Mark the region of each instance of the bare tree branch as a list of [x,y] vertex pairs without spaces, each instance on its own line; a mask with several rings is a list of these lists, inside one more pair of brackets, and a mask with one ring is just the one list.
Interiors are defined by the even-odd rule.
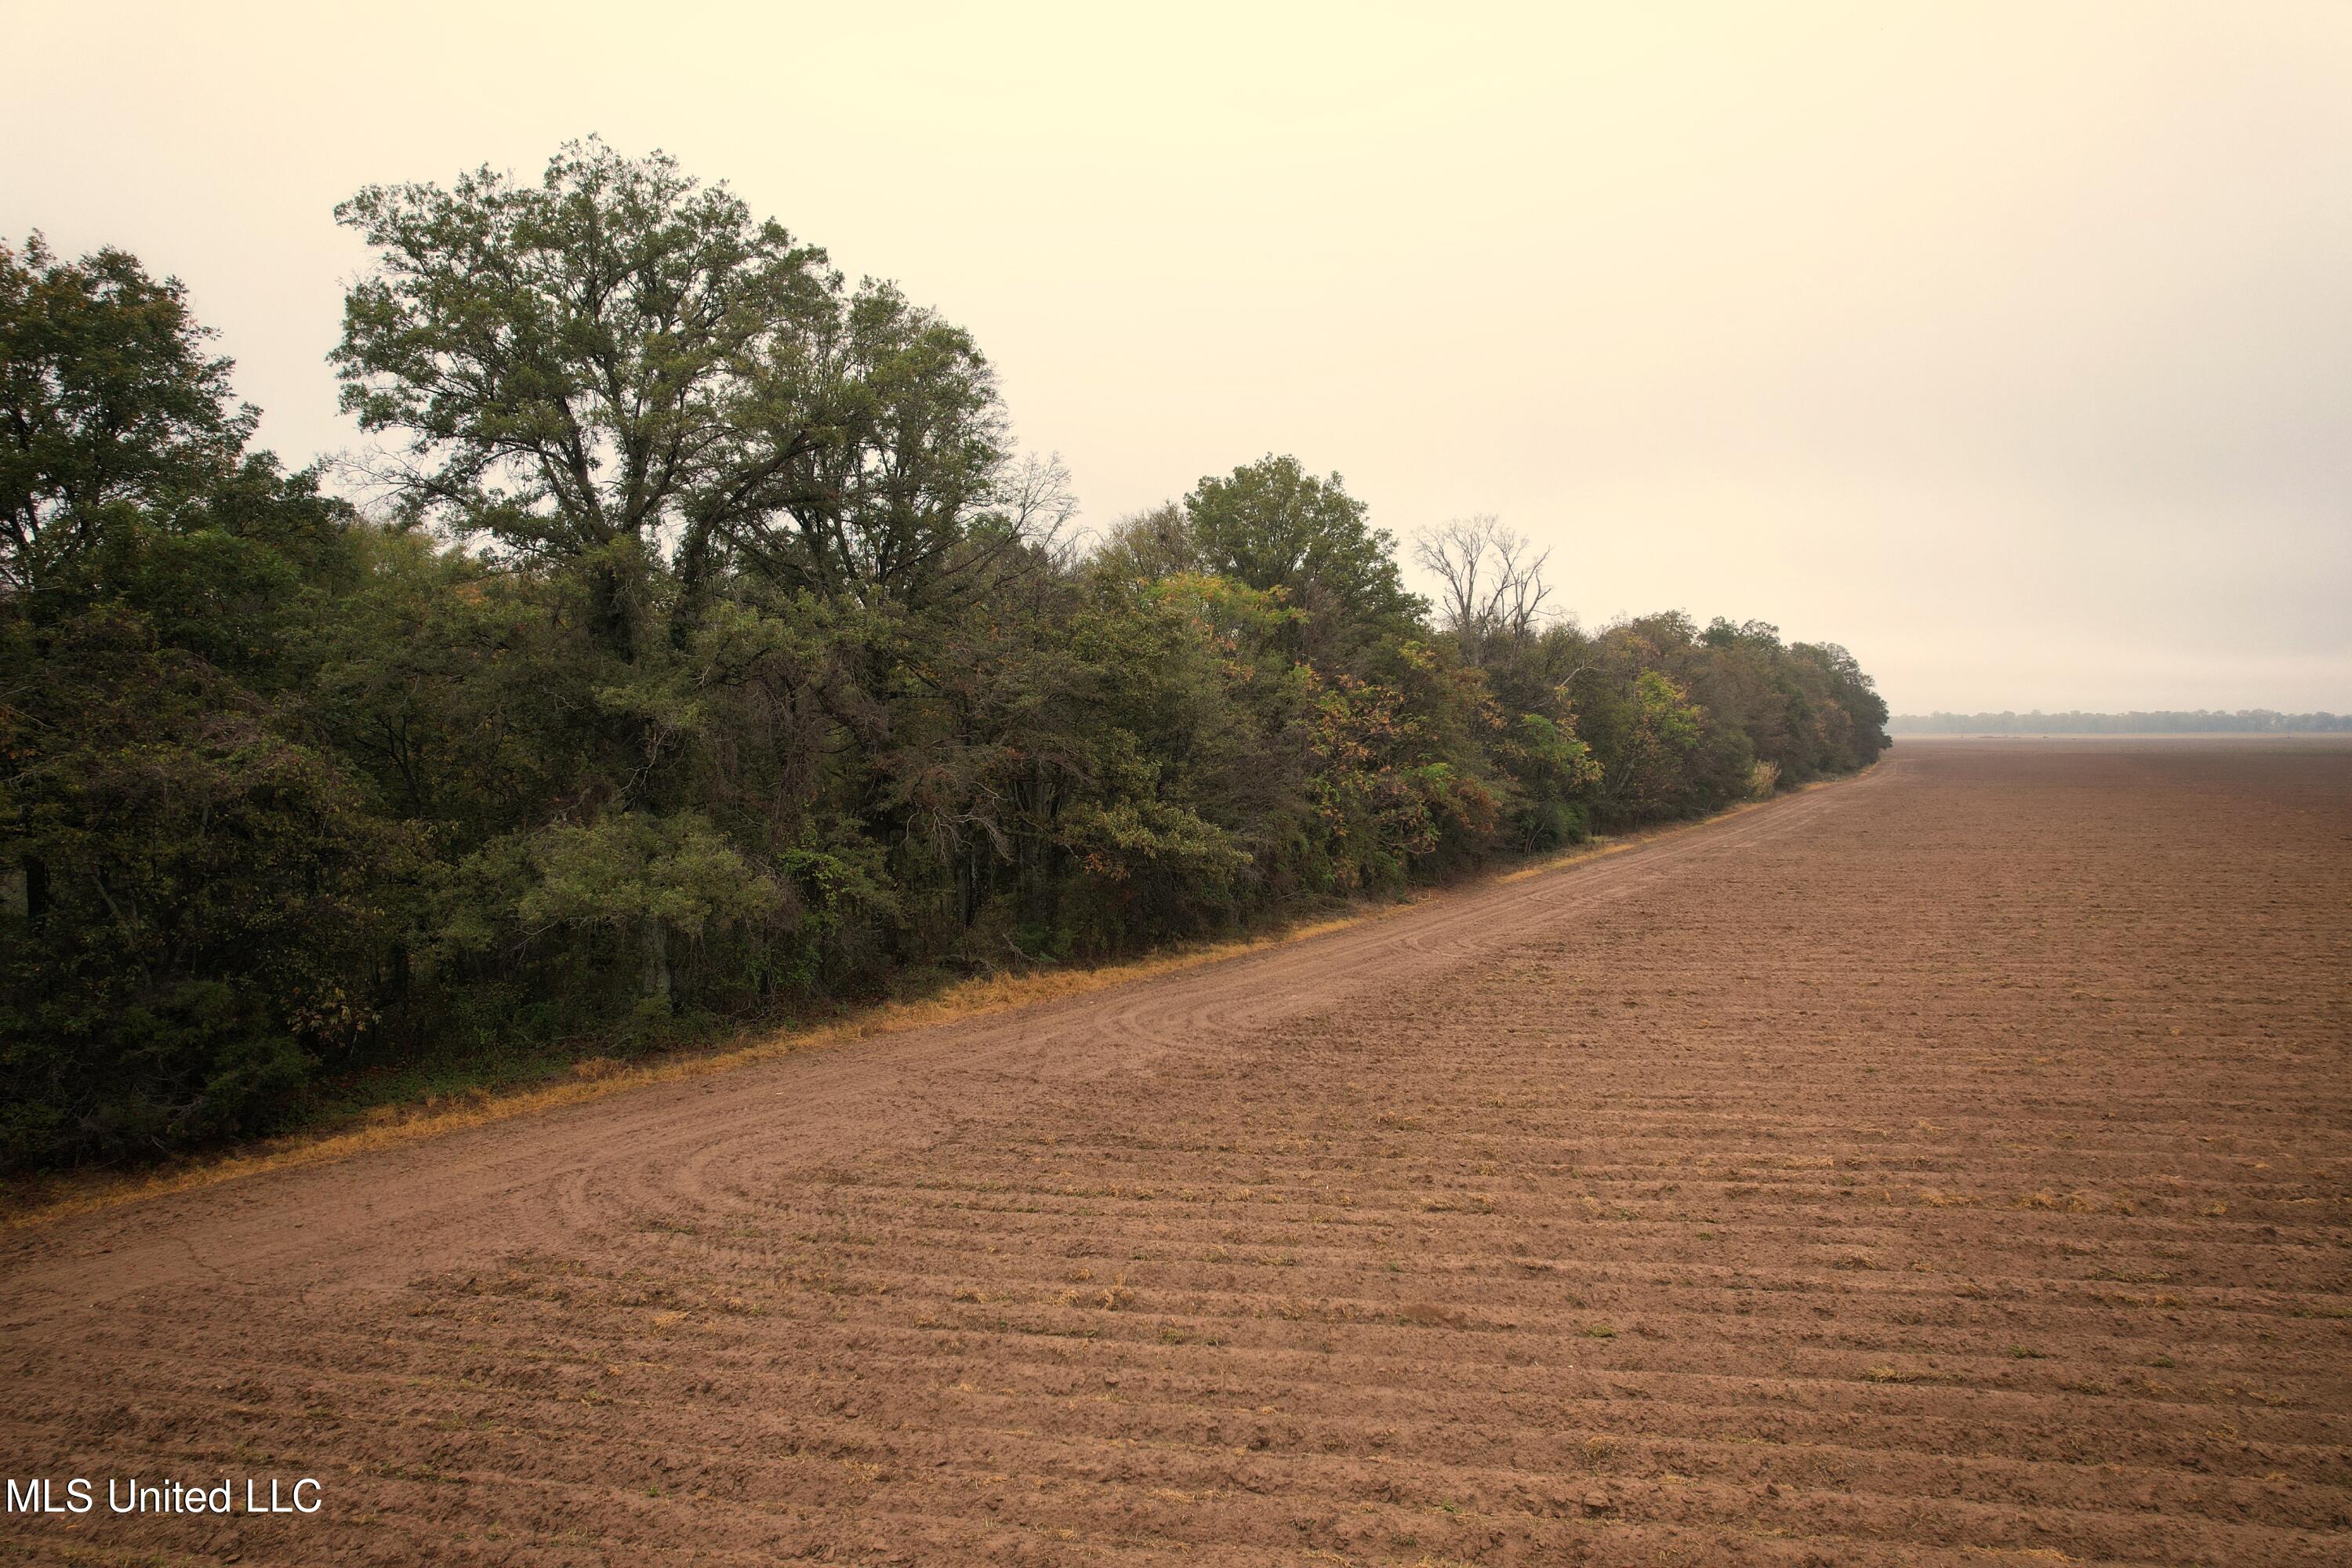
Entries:
[[1550,593],[1541,575],[1549,551],[1537,551],[1531,540],[1502,525],[1493,513],[1450,521],[1421,531],[1412,546],[1417,563],[1440,581],[1437,611],[1440,627],[1455,637],[1466,661],[1478,664],[1496,638],[1520,639],[1533,635],[1542,618],[1542,605]]

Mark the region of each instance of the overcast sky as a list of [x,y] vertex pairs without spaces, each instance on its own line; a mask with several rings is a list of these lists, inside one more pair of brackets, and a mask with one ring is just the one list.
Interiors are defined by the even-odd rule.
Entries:
[[0,235],[41,228],[59,250],[120,244],[184,280],[289,460],[354,446],[324,359],[362,252],[329,213],[362,183],[448,178],[484,163],[534,174],[562,139],[596,132],[627,153],[661,146],[861,273],[888,277],[971,330],[995,363],[1024,444],[1064,455],[1095,526],[1273,449],[1337,471],[1395,532],[1486,511],[1550,544],[1558,600],[1589,624],[1660,607],[1761,619],[1853,647],[1896,709],[2352,708],[2352,3],[2030,3],[1335,6],[499,5],[0,4],[16,68],[0,100]]

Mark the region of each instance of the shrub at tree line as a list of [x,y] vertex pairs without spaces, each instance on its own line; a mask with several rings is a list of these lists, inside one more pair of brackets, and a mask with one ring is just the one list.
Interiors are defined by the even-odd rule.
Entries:
[[347,408],[383,438],[373,518],[248,446],[255,424],[176,285],[115,250],[68,261],[34,237],[0,263],[0,1163],[18,1168],[143,1156],[288,1125],[369,1074],[583,1042],[612,1051],[703,1019],[877,994],[908,973],[1098,959],[1577,841],[1592,829],[1686,815],[1873,761],[1885,708],[1843,648],[1783,643],[1772,626],[1656,615],[1591,633],[1540,619],[1539,561],[1492,523],[1454,526],[1421,547],[1450,592],[1436,613],[1402,584],[1392,540],[1339,483],[1277,456],[1243,466],[1079,552],[1059,540],[1073,510],[1057,464],[1015,458],[988,364],[967,334],[881,283],[851,285],[814,249],[658,156],[630,162],[594,142],[566,147],[537,184],[483,171],[448,186],[370,187],[337,212],[374,250],[334,353]]

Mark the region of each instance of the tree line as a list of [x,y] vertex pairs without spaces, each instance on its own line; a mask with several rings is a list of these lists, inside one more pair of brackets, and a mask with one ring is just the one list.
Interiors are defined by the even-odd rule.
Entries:
[[989,363],[969,334],[883,282],[849,283],[822,252],[661,156],[630,160],[594,142],[566,146],[536,182],[483,170],[449,184],[367,187],[336,210],[374,258],[349,295],[333,366],[378,455],[338,476],[252,448],[256,420],[176,283],[116,249],[62,258],[37,236],[0,256],[0,1165],[134,1160],[312,1119],[352,1087],[407,1068],[642,1050],[698,1026],[876,995],[935,975],[1099,960],[1574,843],[1593,831],[1693,814],[1870,763],[1884,745],[1885,705],[1842,647],[1784,642],[1772,626],[1655,614],[1591,632],[1542,615],[1544,559],[1490,519],[1424,533],[1416,551],[1444,591],[1436,607],[1406,589],[1394,541],[1336,476],[1267,455],[1076,545],[1066,474],[1015,449]]
[[2070,711],[2045,714],[2040,711],[1961,714],[1938,711],[1925,715],[1897,715],[1887,721],[1890,734],[2263,733],[2342,732],[2352,730],[2352,717],[2327,712],[2289,713],[2258,709],[2234,710],[2163,710],[2113,713]]

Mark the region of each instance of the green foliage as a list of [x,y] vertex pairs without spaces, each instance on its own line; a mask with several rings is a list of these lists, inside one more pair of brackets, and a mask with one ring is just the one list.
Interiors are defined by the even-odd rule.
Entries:
[[599,928],[625,932],[652,926],[691,941],[711,932],[746,925],[773,912],[782,898],[774,879],[755,868],[698,813],[683,812],[668,817],[619,811],[585,824],[556,822],[519,838],[499,841],[461,863],[457,870],[467,895],[451,913],[444,934],[457,948],[482,950],[504,935],[521,941],[560,939]]
[[1515,843],[1522,851],[1538,852],[1582,842],[1591,831],[1588,798],[1603,773],[1593,749],[1573,732],[1573,710],[1563,700],[1557,714],[1523,713],[1515,726],[1496,737],[1493,748],[1496,762],[1513,785]]
[[1270,455],[1223,477],[1206,476],[1183,500],[1184,516],[1200,568],[1261,590],[1281,590],[1290,601],[1343,625],[1370,621],[1391,626],[1408,621],[1426,607],[1402,586],[1392,534],[1368,525],[1366,505],[1347,494],[1339,474],[1318,479],[1293,457]]
[[37,242],[0,256],[0,342],[8,350],[0,489],[0,1165],[135,1158],[259,1131],[350,1100],[358,1081],[462,1083],[798,1003],[873,994],[903,975],[1107,957],[1433,878],[1867,763],[1883,745],[1884,705],[1843,649],[1783,644],[1773,627],[1654,616],[1591,632],[1536,624],[1540,556],[1523,556],[1517,612],[1433,630],[1362,503],[1287,456],[1250,463],[1122,526],[1085,558],[1054,545],[1070,503],[1056,465],[1013,458],[988,366],[966,334],[879,284],[848,289],[817,252],[660,157],[629,162],[595,142],[564,148],[535,185],[484,170],[450,185],[368,189],[341,209],[376,257],[350,296],[339,363],[349,408],[398,442],[374,523],[245,444],[252,426],[178,294],[117,252],[60,263]]
[[0,1158],[27,1163],[87,1152],[122,1156],[268,1126],[316,1063],[344,1060],[369,1043],[382,1018],[375,963],[389,923],[385,889],[412,866],[421,840],[409,826],[370,814],[360,791],[334,762],[289,739],[264,704],[194,656],[162,646],[135,611],[105,607],[44,628],[14,622],[0,647],[0,681],[15,695],[0,711],[0,851],[13,868],[16,907],[0,918],[7,956],[0,974],[0,1085],[10,1108]]
[[177,280],[154,281],[131,256],[109,248],[73,263],[54,258],[37,233],[18,251],[0,243],[0,584],[16,598],[81,591],[110,534],[171,513],[216,482],[233,465],[258,415],[229,401],[230,360],[205,353],[208,333],[191,319]]
[[376,251],[377,268],[349,293],[338,363],[346,407],[369,429],[405,434],[406,463],[390,474],[409,514],[530,559],[578,563],[593,583],[592,627],[606,647],[635,658],[655,629],[645,555],[676,536],[678,592],[698,609],[733,564],[821,595],[917,601],[971,587],[978,569],[1055,504],[1031,470],[1009,471],[992,374],[968,335],[872,280],[851,291],[820,251],[751,214],[724,185],[705,188],[663,154],[631,162],[593,140],[563,147],[535,187],[485,167],[451,185],[369,186],[336,210]]

